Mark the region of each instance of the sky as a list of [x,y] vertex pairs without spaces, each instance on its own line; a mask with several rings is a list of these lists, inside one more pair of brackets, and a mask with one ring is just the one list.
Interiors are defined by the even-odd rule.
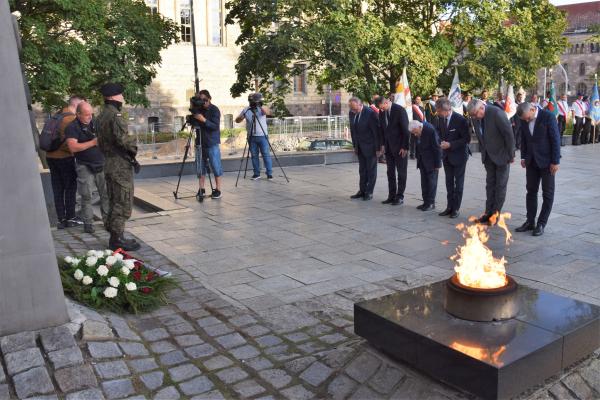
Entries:
[[572,4],[581,3],[585,3],[594,1],[598,1],[596,0],[550,0],[551,3],[557,6],[562,5]]

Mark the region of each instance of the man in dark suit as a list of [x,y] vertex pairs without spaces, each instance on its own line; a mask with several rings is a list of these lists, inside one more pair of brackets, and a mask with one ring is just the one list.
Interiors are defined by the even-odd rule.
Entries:
[[434,126],[426,122],[421,123],[415,120],[411,120],[408,126],[410,131],[417,139],[416,145],[417,167],[420,171],[423,202],[418,208],[423,211],[429,211],[435,209],[435,199],[437,187],[438,173],[441,166],[441,159],[442,157],[439,138]]
[[359,186],[359,191],[350,197],[353,199],[371,200],[377,176],[377,158],[380,154],[379,150],[381,146],[380,142],[378,122],[376,113],[369,107],[363,105],[361,100],[353,96],[349,101],[350,112],[349,117],[351,135],[355,153],[359,161],[359,173],[360,177]]
[[453,112],[451,103],[447,98],[443,98],[436,101],[437,118],[434,125],[439,133],[441,142],[440,146],[443,151],[443,165],[445,173],[445,179],[447,194],[447,206],[445,210],[438,215],[443,216],[449,216],[456,219],[459,215],[459,211],[462,199],[466,166],[469,155],[468,150],[468,144],[470,141],[470,134],[467,120],[459,113]]
[[402,106],[392,103],[389,99],[379,96],[373,100],[379,111],[380,144],[384,147],[380,150],[385,152],[385,157],[387,165],[388,191],[388,198],[381,203],[385,204],[390,204],[395,205],[402,204],[404,200],[404,193],[406,186],[409,142],[408,121],[408,115],[406,111]]
[[[555,185],[555,175],[559,168],[560,158],[560,135],[556,119],[552,113],[538,108],[530,103],[523,103],[517,107],[517,114],[522,121],[521,128],[521,166],[526,169],[526,187],[527,193],[526,198],[527,220],[523,225],[516,229],[517,232],[533,231],[533,236],[541,236],[547,223],[553,204]],[[542,187],[542,194],[543,202],[541,211],[536,226],[535,221],[537,211],[537,195],[541,181]]]
[[514,137],[511,125],[504,110],[493,106],[487,105],[481,100],[472,100],[468,105],[468,112],[472,119],[478,140],[484,166],[486,170],[486,205],[484,214],[478,219],[479,223],[489,224],[491,215],[501,211],[505,200],[510,168],[510,164],[514,161]]

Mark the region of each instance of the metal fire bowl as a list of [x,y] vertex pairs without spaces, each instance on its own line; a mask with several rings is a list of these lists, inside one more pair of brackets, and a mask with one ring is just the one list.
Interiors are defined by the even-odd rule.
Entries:
[[509,276],[507,276],[508,284],[500,288],[490,289],[481,289],[468,287],[461,284],[455,274],[447,281],[444,305],[446,311],[456,317],[467,320],[484,322],[499,321],[513,318],[519,313],[519,300],[517,294],[518,284]]

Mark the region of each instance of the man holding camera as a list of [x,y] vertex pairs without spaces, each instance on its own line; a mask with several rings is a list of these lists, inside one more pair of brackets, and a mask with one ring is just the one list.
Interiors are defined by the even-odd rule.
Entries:
[[121,248],[126,251],[136,251],[142,246],[134,239],[126,239],[124,235],[125,223],[130,218],[132,210],[134,189],[134,171],[139,172],[139,165],[136,160],[137,148],[135,138],[128,134],[127,122],[123,116],[122,111],[124,100],[123,93],[124,89],[122,85],[114,83],[107,83],[101,87],[100,91],[104,99],[105,106],[96,120],[96,124],[99,147],[105,158],[104,172],[109,202],[109,208],[105,226],[106,230],[110,233],[109,247],[112,251]]
[[247,136],[252,160],[253,172],[252,180],[256,180],[260,179],[260,172],[259,151],[262,156],[268,180],[273,179],[272,172],[272,161],[270,156],[268,139],[267,134],[267,121],[266,117],[270,114],[270,110],[263,105],[263,97],[261,93],[254,93],[249,95],[248,99],[249,103],[249,107],[244,108],[235,121],[238,123],[245,119],[246,123]]
[[194,129],[199,129],[200,132],[196,134],[195,144],[196,148],[196,167],[199,180],[199,189],[197,195],[198,201],[202,202],[205,196],[205,191],[204,187],[206,174],[211,170],[215,178],[215,188],[213,188],[211,195],[211,199],[220,199],[222,195],[221,192],[221,185],[223,170],[221,162],[220,146],[220,120],[221,116],[219,108],[211,103],[212,98],[208,90],[203,89],[190,99],[191,105],[190,111],[192,115],[189,121]]
[[94,233],[93,223],[92,194],[95,186],[100,197],[102,217],[105,223],[108,213],[109,205],[105,180],[104,167],[105,158],[99,148],[93,117],[93,110],[91,105],[84,100],[76,106],[76,119],[65,128],[65,136],[68,149],[74,154],[76,163],[77,186],[81,199],[81,214],[84,224],[84,233]]

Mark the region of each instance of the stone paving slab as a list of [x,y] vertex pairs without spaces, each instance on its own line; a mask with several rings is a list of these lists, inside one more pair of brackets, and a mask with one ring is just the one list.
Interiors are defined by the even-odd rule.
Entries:
[[[193,212],[132,220],[127,227],[145,242],[136,256],[172,273],[182,286],[170,294],[170,304],[150,314],[118,316],[80,309],[80,329],[74,337],[66,327],[0,338],[0,397],[53,396],[70,399],[154,398],[159,399],[273,398],[306,399],[426,398],[461,399],[470,397],[434,381],[376,351],[353,333],[352,303],[436,281],[452,272],[452,264],[446,259],[460,238],[453,221],[413,209],[420,201],[417,175],[411,160],[405,205],[398,207],[384,206],[377,202],[352,202],[346,197],[355,191],[357,165],[288,168],[293,183],[286,184],[278,177],[272,182],[242,181],[238,189],[225,190],[222,200],[199,203],[181,200]],[[491,239],[493,249],[506,256],[518,282],[599,304],[597,265],[600,224],[593,216],[599,217],[600,189],[588,183],[600,175],[600,160],[588,147],[566,148],[557,182],[556,204],[546,234],[540,239],[515,233],[516,243],[507,250],[501,240]],[[523,394],[520,398],[600,398],[600,351],[543,385]],[[108,237],[100,228],[94,235],[82,234],[80,227],[53,232],[58,256],[103,248]],[[480,213],[484,197],[483,168],[476,157],[468,163],[463,217]],[[524,172],[512,167],[506,210],[514,211],[511,227],[520,224],[524,213]],[[11,353],[27,350],[40,352],[45,363],[7,370]],[[168,189],[175,183],[171,177],[138,182],[150,193],[156,184]],[[375,200],[386,198],[385,169],[380,168]],[[439,178],[438,209],[444,204],[443,175]],[[186,177],[181,181],[186,190],[194,190],[195,180]],[[229,188],[235,176],[224,175],[225,187]],[[168,197],[169,189],[153,194]]]

